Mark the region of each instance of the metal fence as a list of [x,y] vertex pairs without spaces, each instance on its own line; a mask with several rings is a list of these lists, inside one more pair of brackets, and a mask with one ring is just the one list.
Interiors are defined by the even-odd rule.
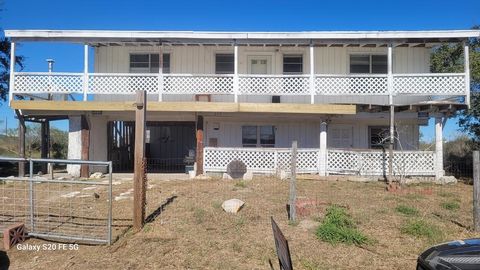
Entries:
[[[23,162],[28,163],[29,171],[28,177],[0,177],[0,231],[11,225],[21,223],[25,224],[29,236],[75,242],[81,242],[107,244],[111,244],[112,238],[112,163],[100,161],[67,160],[53,159],[28,159],[4,157],[0,157],[0,163],[11,162]],[[66,177],[48,178],[43,175],[35,175],[36,165],[45,163],[54,164],[70,164],[106,167],[108,171],[108,178],[102,181],[100,180],[82,179]]]

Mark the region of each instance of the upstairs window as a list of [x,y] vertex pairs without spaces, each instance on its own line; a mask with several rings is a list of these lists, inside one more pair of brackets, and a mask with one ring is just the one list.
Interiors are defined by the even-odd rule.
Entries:
[[283,58],[283,73],[286,74],[302,74],[303,72],[303,56],[301,55],[284,55]]
[[270,125],[265,125],[263,126],[242,126],[242,143],[243,147],[275,147],[275,127]]
[[387,74],[387,66],[388,64],[387,55],[350,55],[350,73],[355,74]]
[[215,73],[218,74],[233,74],[234,72],[234,55],[232,54],[216,54],[215,61]]
[[[130,73],[159,73],[159,54],[130,54]],[[166,53],[163,56],[163,73],[170,73],[170,54]]]

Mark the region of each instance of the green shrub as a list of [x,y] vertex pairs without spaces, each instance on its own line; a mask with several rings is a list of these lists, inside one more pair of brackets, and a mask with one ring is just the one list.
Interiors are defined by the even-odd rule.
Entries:
[[242,188],[246,188],[247,186],[247,185],[246,181],[241,180],[237,182],[233,185],[236,187]]
[[410,235],[415,237],[422,238],[426,238],[432,242],[437,242],[442,238],[443,234],[440,229],[433,225],[423,220],[419,219],[410,220],[402,226],[401,231],[402,233]]
[[360,245],[368,243],[369,241],[368,237],[364,235],[357,229],[354,221],[351,216],[347,214],[344,208],[337,206],[332,206],[327,209],[325,217],[322,222],[317,229],[316,232],[317,237],[323,241],[333,244],[341,243]]
[[414,216],[418,215],[419,211],[416,208],[405,205],[399,205],[394,209],[398,212],[407,216]]
[[441,207],[447,210],[449,210],[454,211],[459,209],[460,207],[459,203],[454,201],[450,201],[448,202],[443,202],[441,203]]

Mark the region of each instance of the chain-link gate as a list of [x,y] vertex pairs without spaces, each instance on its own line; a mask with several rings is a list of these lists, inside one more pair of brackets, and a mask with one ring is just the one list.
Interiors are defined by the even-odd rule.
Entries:
[[[28,163],[29,171],[28,177],[0,177],[0,231],[14,224],[23,223],[27,230],[29,236],[53,239],[60,239],[66,241],[111,244],[112,238],[112,162],[50,159],[29,159],[0,157],[0,166],[5,166],[6,162],[21,162]],[[98,167],[107,167],[108,175],[106,180],[94,179],[82,179],[67,177],[46,177],[46,175],[34,175],[37,164],[49,164],[86,165]]]

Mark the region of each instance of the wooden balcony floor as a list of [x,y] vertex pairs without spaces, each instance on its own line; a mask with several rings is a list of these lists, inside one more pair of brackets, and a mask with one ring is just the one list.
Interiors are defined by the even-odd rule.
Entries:
[[[356,105],[322,104],[305,104],[283,103],[240,103],[218,102],[147,102],[147,111],[164,112],[231,112],[254,113],[288,113],[311,114],[356,114]],[[12,109],[31,111],[67,112],[92,111],[109,111],[113,112],[134,111],[135,107],[134,102],[111,102],[89,101],[85,102],[75,101],[41,101],[19,100],[13,100],[10,105]]]

